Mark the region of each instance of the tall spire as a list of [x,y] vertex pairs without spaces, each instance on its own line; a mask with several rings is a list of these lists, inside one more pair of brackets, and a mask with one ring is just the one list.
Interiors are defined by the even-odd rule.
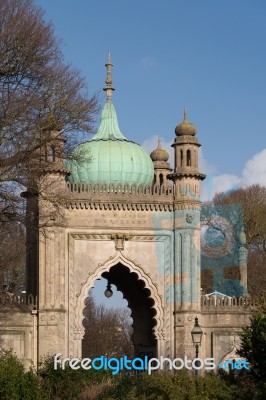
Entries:
[[115,89],[112,86],[112,79],[111,70],[113,65],[111,62],[110,50],[108,53],[107,62],[105,65],[107,70],[107,74],[105,82],[106,83],[106,87],[103,89],[106,93],[106,102],[109,103],[111,102],[112,93]]

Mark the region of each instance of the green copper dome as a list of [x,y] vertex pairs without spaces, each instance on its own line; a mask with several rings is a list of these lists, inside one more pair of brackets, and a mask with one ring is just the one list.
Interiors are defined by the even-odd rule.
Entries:
[[112,103],[107,101],[102,112],[100,125],[97,134],[89,141],[83,143],[75,148],[72,161],[68,161],[66,167],[71,171],[71,175],[66,179],[71,183],[77,183],[82,182],[96,184],[96,183],[105,184],[110,184],[147,185],[152,183],[154,175],[154,170],[152,160],[143,148],[139,145],[126,139],[121,132],[119,128],[116,111]]
[[66,167],[71,171],[71,175],[66,179],[71,183],[113,184],[146,185],[153,183],[154,171],[152,160],[141,146],[126,139],[121,132],[119,128],[116,111],[111,101],[112,93],[113,92],[111,71],[112,65],[109,52],[106,66],[107,70],[106,85],[104,89],[106,93],[106,103],[103,109],[99,128],[97,133],[91,140],[77,146],[73,153],[73,160],[67,162]]

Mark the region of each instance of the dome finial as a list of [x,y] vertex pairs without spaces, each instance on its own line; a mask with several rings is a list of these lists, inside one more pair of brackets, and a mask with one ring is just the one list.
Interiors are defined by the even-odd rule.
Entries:
[[161,139],[159,135],[158,138],[158,149],[161,148]]
[[108,55],[106,64],[105,65],[107,70],[107,74],[105,82],[106,83],[106,87],[103,89],[106,93],[106,102],[111,102],[112,93],[115,89],[112,86],[112,77],[111,72],[113,65],[111,62],[111,58],[110,51],[108,51]]
[[184,120],[182,121],[187,121],[187,110],[185,106],[184,108]]
[[182,122],[176,126],[175,131],[176,135],[179,136],[195,136],[196,134],[197,129],[196,126],[189,122],[188,123],[187,114],[187,110],[188,109],[184,108],[184,118]]

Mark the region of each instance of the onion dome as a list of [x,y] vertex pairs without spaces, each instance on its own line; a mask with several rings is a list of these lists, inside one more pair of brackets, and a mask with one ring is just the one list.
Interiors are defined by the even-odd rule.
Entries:
[[191,123],[189,123],[187,119],[186,110],[184,110],[184,118],[182,122],[178,125],[176,126],[175,130],[175,134],[178,136],[186,136],[184,135],[194,136],[196,133],[197,129],[195,125]]
[[72,172],[66,179],[71,183],[110,184],[147,185],[152,183],[154,175],[154,167],[151,159],[144,149],[138,144],[127,139],[120,131],[116,111],[114,106],[111,102],[111,98],[113,90],[112,85],[111,68],[112,66],[109,53],[106,65],[107,69],[106,88],[104,89],[106,93],[106,103],[102,111],[100,125],[96,135],[92,139],[77,146],[73,152],[72,160],[68,161],[66,167]]
[[153,162],[154,161],[162,161],[167,162],[169,158],[169,155],[167,151],[161,148],[161,141],[159,137],[158,140],[158,144],[157,149],[151,152],[150,156]]

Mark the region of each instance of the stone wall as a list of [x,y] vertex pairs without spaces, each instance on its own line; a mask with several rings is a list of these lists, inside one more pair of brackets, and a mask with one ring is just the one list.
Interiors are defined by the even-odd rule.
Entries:
[[29,298],[13,296],[9,294],[2,294],[0,297],[0,353],[11,350],[19,359],[23,360],[25,367],[28,368],[33,364],[37,368],[37,315],[36,304],[32,296]]

